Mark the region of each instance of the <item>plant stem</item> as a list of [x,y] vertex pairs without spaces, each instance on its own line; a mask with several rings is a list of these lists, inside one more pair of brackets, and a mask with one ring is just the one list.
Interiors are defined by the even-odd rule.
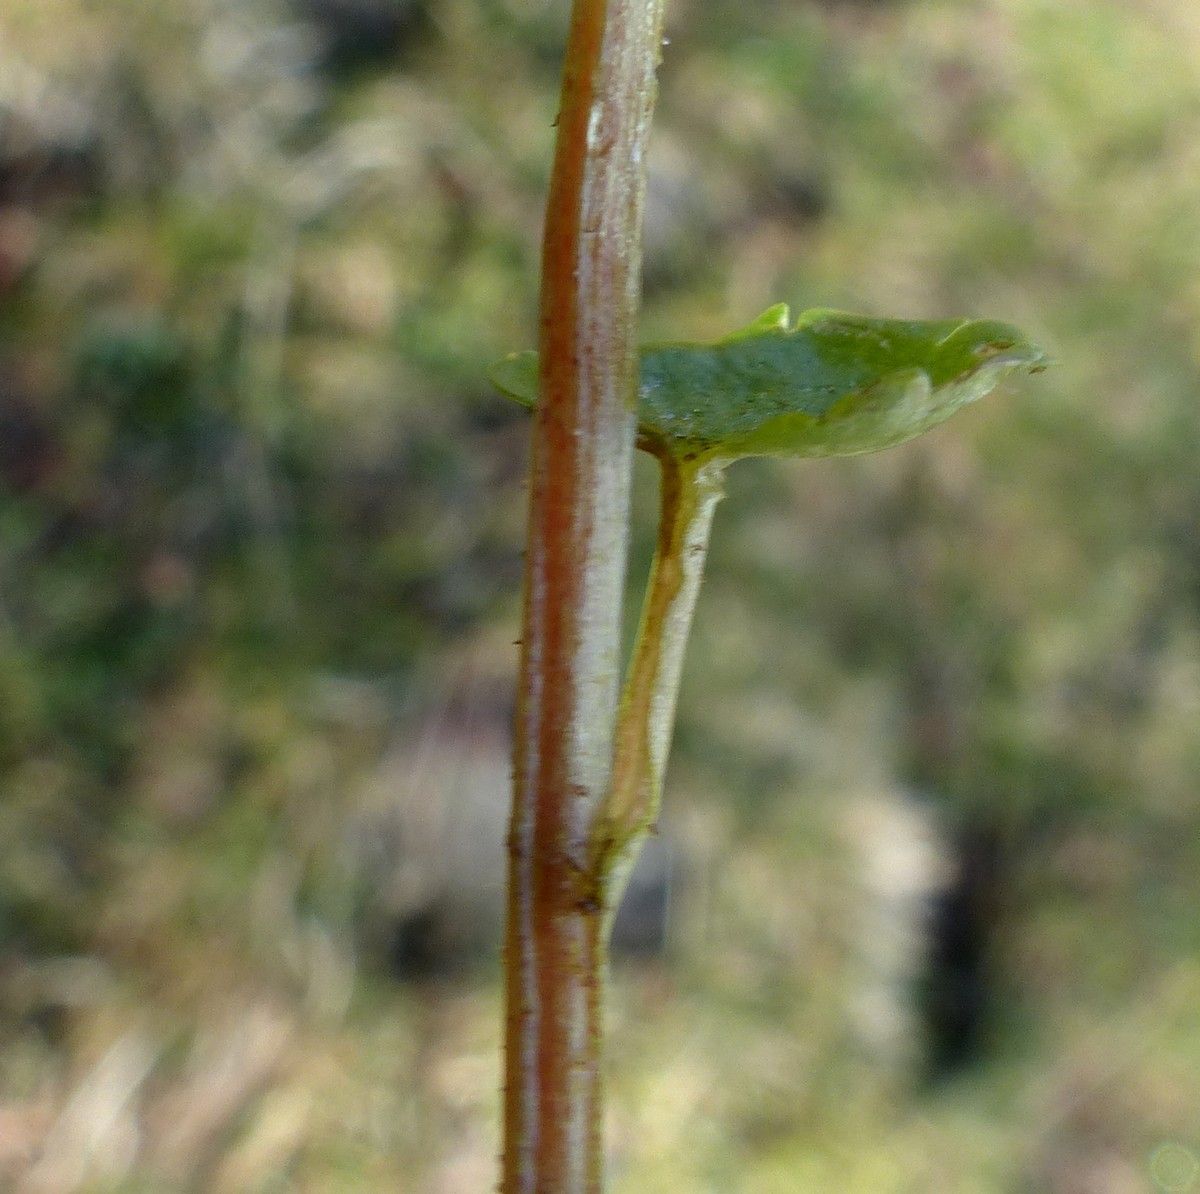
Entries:
[[612,778],[592,835],[594,857],[592,869],[606,906],[614,909],[642,841],[657,822],[684,656],[700,585],[714,511],[723,493],[723,461],[681,461],[664,454],[661,458],[661,509],[657,544],[632,657],[619,708]]
[[604,918],[588,877],[590,827],[609,780],[618,671],[619,631],[626,558],[629,487],[635,429],[636,338],[645,153],[659,52],[662,0],[575,0],[566,56],[558,137],[545,226],[541,307],[539,403],[534,422],[530,515],[516,724],[514,802],[509,841],[509,903],[505,953],[507,998],[502,1194],[596,1194],[602,1181],[600,1067]]

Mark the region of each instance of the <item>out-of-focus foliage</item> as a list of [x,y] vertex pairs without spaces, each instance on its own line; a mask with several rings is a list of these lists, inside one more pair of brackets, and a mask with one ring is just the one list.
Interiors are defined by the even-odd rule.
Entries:
[[[412,984],[434,954],[488,956],[495,924],[523,505],[524,416],[490,394],[485,366],[514,344],[533,342],[538,235],[567,5],[533,0],[7,0],[0,15],[0,1181],[26,1190],[487,1190],[493,1179],[497,1022],[494,964]],[[1115,1192],[1199,1189],[1200,1133],[1200,469],[1200,12],[1193,2],[671,0],[647,206],[645,340],[710,339],[778,299],[918,319],[973,313],[1011,320],[1054,353],[1056,369],[884,457],[739,468],[721,511],[687,671],[666,803],[679,854],[665,959],[618,973],[613,1010],[611,1142],[615,1191]],[[637,523],[639,561],[653,540],[649,501]]]

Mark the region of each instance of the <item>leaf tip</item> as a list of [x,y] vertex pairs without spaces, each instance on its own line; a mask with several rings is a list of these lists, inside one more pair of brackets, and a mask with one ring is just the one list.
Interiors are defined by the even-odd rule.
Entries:
[[750,323],[725,337],[716,343],[727,344],[766,333],[788,331],[790,322],[790,307],[788,303],[782,302],[771,306]]
[[963,321],[949,332],[937,347],[958,347],[966,349],[978,367],[988,363],[993,369],[1021,371],[1032,373],[1044,371],[1051,362],[1047,351],[1010,324],[987,320]]
[[538,360],[536,352],[528,351],[511,353],[492,364],[487,370],[488,379],[505,396],[524,406],[531,408],[536,405],[538,388]]

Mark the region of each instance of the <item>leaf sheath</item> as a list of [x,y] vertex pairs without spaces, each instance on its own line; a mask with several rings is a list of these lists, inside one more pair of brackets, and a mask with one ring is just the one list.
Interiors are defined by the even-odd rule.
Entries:
[[661,508],[657,547],[648,580],[640,623],[618,713],[612,779],[592,837],[596,854],[592,865],[606,906],[614,910],[640,843],[657,822],[685,652],[700,587],[715,507],[723,495],[723,462],[680,461],[668,456],[661,457]]

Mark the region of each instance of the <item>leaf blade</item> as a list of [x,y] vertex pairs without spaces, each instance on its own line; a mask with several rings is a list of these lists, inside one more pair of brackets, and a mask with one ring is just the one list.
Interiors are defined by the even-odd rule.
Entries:
[[[790,329],[788,308],[780,303],[738,332],[709,344],[683,343],[646,346],[641,355],[638,410],[640,441],[651,451],[680,458],[734,459],[745,456],[844,456],[884,449],[919,435],[993,389],[1006,375],[1045,368],[1046,354],[1010,325],[992,321],[915,321],[875,319],[824,309],[804,312]],[[491,370],[492,381],[505,393],[530,407],[537,401],[537,356],[519,352],[503,359]]]

